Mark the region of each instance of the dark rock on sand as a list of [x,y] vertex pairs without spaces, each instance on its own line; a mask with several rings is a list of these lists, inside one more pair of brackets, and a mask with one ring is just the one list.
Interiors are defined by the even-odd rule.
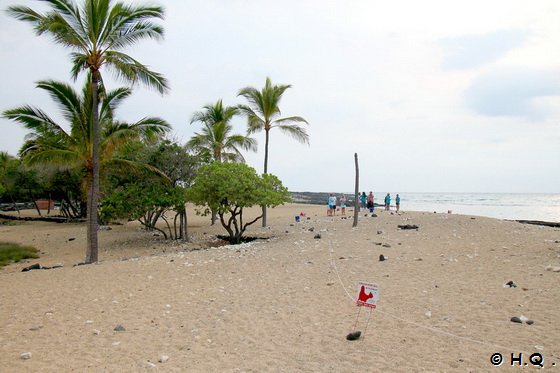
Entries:
[[510,281],[505,284],[506,288],[508,286],[511,288],[516,288],[517,286],[514,282],[510,280]]
[[515,316],[511,318],[510,321],[516,323],[522,323],[521,319],[518,317]]
[[398,228],[403,230],[407,230],[408,228],[408,230],[413,229],[417,230],[420,228],[416,225],[413,225],[408,224],[404,225],[398,225]]
[[114,332],[115,331],[119,332],[127,330],[120,324],[118,325],[114,328]]
[[38,263],[31,265],[22,269],[22,272],[26,272],[27,271],[41,269],[41,265]]
[[314,239],[321,239],[321,234],[316,234],[314,237]]
[[383,254],[380,254],[379,259],[379,261],[385,261],[386,259]]
[[350,340],[355,340],[359,339],[361,335],[361,331],[357,331],[349,333],[346,337],[347,340],[352,341]]

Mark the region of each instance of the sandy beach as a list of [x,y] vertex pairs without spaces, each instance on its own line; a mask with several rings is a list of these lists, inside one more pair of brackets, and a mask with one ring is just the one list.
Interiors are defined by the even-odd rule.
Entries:
[[[290,204],[269,210],[269,229],[256,223],[247,234],[261,239],[237,246],[224,245],[216,236],[225,232],[221,226],[209,226],[209,217],[199,217],[189,210],[190,243],[172,242],[144,231],[136,221],[112,226],[100,232],[100,264],[73,266],[84,259],[86,224],[35,222],[0,227],[1,240],[33,245],[41,251],[41,258],[10,265],[0,270],[0,372],[359,372],[452,372],[521,371],[518,361],[511,366],[512,352],[533,370],[529,355],[539,353],[545,370],[560,371],[560,274],[549,267],[560,267],[560,229],[481,217],[425,212],[379,212],[376,218],[360,213],[359,227],[352,228],[352,215],[327,217],[325,206]],[[378,283],[380,294],[376,309],[355,306],[359,281]],[[21,272],[22,268],[35,263],[62,268]],[[498,368],[490,363],[493,353],[502,353],[503,364]],[[347,333],[360,329],[362,337],[354,342],[346,340]],[[509,321],[514,316],[535,321],[532,325]],[[405,224],[418,225],[418,229],[398,229]],[[295,222],[294,216],[304,212],[301,222]],[[516,287],[503,286],[512,280]],[[20,357],[29,351],[29,359]]]

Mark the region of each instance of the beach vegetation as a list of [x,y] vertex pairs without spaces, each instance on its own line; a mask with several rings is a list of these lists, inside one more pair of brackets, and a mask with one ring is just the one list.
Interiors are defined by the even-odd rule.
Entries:
[[224,106],[221,99],[214,104],[205,105],[202,111],[194,113],[191,120],[191,124],[196,123],[201,123],[202,127],[201,131],[196,133],[187,143],[187,146],[197,152],[203,162],[209,163],[214,161],[223,162],[246,162],[240,150],[253,151],[257,151],[257,144],[256,140],[248,136],[237,134],[232,134],[233,127],[230,122],[235,116],[239,114],[239,109],[234,106]]
[[[101,221],[124,218],[131,220],[137,220],[149,231],[156,230],[162,233],[165,238],[188,240],[186,202],[186,190],[193,182],[199,163],[198,157],[189,153],[188,149],[170,140],[161,140],[148,143],[139,142],[130,144],[122,155],[133,161],[152,166],[160,171],[165,177],[160,174],[148,171],[141,174],[134,172],[121,172],[109,175],[100,210]],[[159,228],[157,224],[160,220],[164,222],[166,229]]]
[[10,157],[5,163],[0,172],[0,182],[1,186],[0,200],[5,203],[10,203],[17,210],[19,205],[15,202],[25,202],[36,207],[33,202],[39,196],[43,193],[43,189],[41,185],[37,170],[27,166],[18,158]]
[[161,39],[163,35],[163,28],[152,20],[163,19],[164,13],[163,8],[158,6],[136,6],[127,2],[108,0],[83,0],[81,6],[69,0],[45,0],[50,9],[42,14],[28,7],[22,6],[10,6],[7,12],[16,19],[31,23],[38,35],[47,34],[57,43],[72,51],[71,56],[71,72],[74,79],[82,72],[87,71],[90,91],[87,96],[92,101],[86,122],[90,123],[88,136],[91,146],[88,150],[90,163],[86,166],[91,170],[91,182],[89,186],[87,202],[87,242],[85,263],[98,262],[98,222],[97,211],[100,183],[99,175],[100,145],[101,133],[99,105],[106,100],[103,87],[102,69],[109,68],[117,78],[131,84],[142,83],[164,94],[168,89],[168,83],[162,75],[153,71],[122,51],[144,39]]
[[228,233],[230,243],[235,244],[241,243],[245,232],[247,228],[262,218],[261,214],[246,221],[244,215],[244,209],[253,206],[259,206],[274,207],[290,201],[290,194],[277,177],[271,174],[258,175],[254,169],[245,164],[224,162],[213,162],[212,164],[201,167],[192,187],[187,191],[189,200],[200,206],[205,206],[216,212],[222,225]]
[[13,262],[16,263],[24,259],[35,258],[39,257],[37,249],[31,246],[22,245],[14,243],[6,242],[0,242],[0,267],[5,266]]
[[[264,88],[260,90],[253,87],[245,87],[238,92],[238,96],[242,96],[248,101],[248,105],[240,105],[239,108],[243,114],[247,117],[248,129],[248,134],[265,131],[265,139],[264,174],[268,173],[268,164],[270,132],[273,128],[277,128],[282,132],[290,136],[301,143],[309,144],[309,137],[306,130],[302,125],[307,125],[308,123],[303,117],[299,116],[281,117],[280,102],[285,92],[292,85],[280,85],[272,84],[271,79],[267,76]],[[263,206],[263,215],[262,222],[264,228],[267,224],[266,213],[266,206]]]
[[[248,136],[237,134],[232,134],[233,127],[230,122],[239,112],[238,107],[232,106],[224,106],[221,99],[214,104],[209,104],[204,106],[203,110],[194,113],[191,120],[191,124],[200,122],[202,125],[202,130],[198,132],[187,142],[187,146],[194,150],[198,155],[203,163],[207,164],[214,161],[221,162],[246,162],[240,150],[257,151],[257,144],[256,140]],[[217,218],[216,211],[212,211],[211,218],[211,224],[214,225]]]

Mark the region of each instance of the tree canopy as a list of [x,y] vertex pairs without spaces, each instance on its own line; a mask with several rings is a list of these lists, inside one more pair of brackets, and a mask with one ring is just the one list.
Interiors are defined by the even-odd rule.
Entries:
[[201,167],[193,185],[188,191],[188,199],[198,205],[207,206],[218,213],[222,225],[229,234],[231,243],[240,243],[247,227],[262,218],[262,214],[245,223],[243,215],[244,209],[253,206],[261,206],[274,207],[290,201],[290,194],[287,189],[276,176],[269,174],[259,176],[253,168],[244,164],[215,162],[211,164]]

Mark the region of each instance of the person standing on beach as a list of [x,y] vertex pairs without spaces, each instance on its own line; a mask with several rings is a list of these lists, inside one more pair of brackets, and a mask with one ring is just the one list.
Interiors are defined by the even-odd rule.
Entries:
[[335,216],[336,214],[336,205],[337,199],[334,193],[331,193],[328,200],[329,207],[329,211],[328,216]]
[[390,204],[391,200],[390,193],[387,193],[386,197],[385,198],[385,210],[388,211],[390,210]]
[[400,198],[399,194],[397,194],[395,200],[396,207],[396,211],[399,212],[400,208]]
[[370,211],[372,214],[374,210],[374,196],[372,192],[371,190],[367,198],[367,207]]
[[363,191],[359,198],[362,210],[366,208],[367,196]]
[[341,215],[345,215],[346,199],[346,198],[344,194],[340,194],[342,195],[339,198],[339,202],[341,211]]

